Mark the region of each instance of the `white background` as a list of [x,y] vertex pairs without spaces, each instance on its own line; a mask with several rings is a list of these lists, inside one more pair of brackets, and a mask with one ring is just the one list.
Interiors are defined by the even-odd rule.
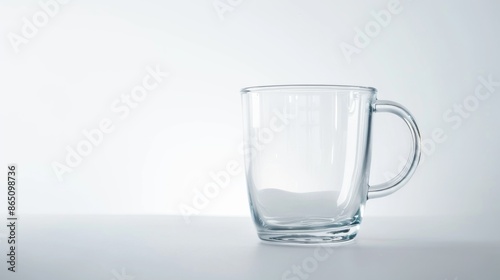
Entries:
[[[211,179],[208,173],[222,171],[230,160],[243,161],[238,149],[242,140],[240,88],[253,85],[304,83],[349,84],[372,86],[379,90],[378,98],[401,102],[415,115],[426,143],[424,160],[409,184],[392,196],[367,202],[366,216],[453,216],[482,219],[500,210],[497,198],[500,194],[497,182],[500,149],[498,144],[500,124],[496,109],[500,99],[500,87],[464,117],[452,112],[454,104],[472,101],[480,76],[500,82],[500,39],[499,1],[400,1],[400,12],[392,15],[390,22],[348,61],[340,47],[341,43],[354,44],[355,28],[363,29],[375,20],[372,14],[387,9],[389,1],[352,2],[334,1],[268,1],[258,0],[230,1],[234,6],[220,17],[212,0],[182,1],[74,1],[59,5],[59,11],[29,39],[15,48],[11,42],[12,33],[21,36],[25,17],[33,23],[33,14],[43,10],[37,1],[3,1],[0,6],[0,169],[17,162],[19,170],[19,214],[179,214],[180,204],[191,205],[195,188],[201,190]],[[382,115],[374,119],[372,183],[383,182],[387,173],[394,173],[410,148],[409,132],[397,117]],[[60,182],[53,169],[54,162],[65,163],[67,145],[74,148],[85,139],[81,131],[95,129],[105,117],[113,121],[114,129]],[[244,175],[231,177],[231,184],[199,211],[201,215],[249,215]],[[158,66],[171,74],[124,118],[111,110],[111,106],[122,94],[129,95],[148,73],[146,68]],[[444,133],[438,142],[429,140],[436,128]],[[455,117],[454,121],[443,119],[443,113]],[[6,199],[1,199],[0,206],[4,209]]]

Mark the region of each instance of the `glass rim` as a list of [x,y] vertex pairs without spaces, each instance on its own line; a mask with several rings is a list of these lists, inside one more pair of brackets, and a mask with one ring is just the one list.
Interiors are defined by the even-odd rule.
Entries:
[[282,85],[274,85],[252,86],[243,88],[240,92],[242,94],[259,91],[288,90],[293,89],[291,90],[310,89],[323,89],[346,90],[354,90],[367,91],[373,94],[377,92],[376,88],[372,87],[365,86],[343,85],[321,84],[286,84]]

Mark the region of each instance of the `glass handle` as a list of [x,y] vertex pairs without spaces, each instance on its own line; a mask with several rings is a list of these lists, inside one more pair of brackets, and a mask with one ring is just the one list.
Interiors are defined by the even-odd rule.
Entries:
[[406,108],[396,102],[381,100],[377,100],[373,106],[373,112],[385,112],[392,113],[403,119],[408,126],[411,132],[413,145],[412,150],[405,166],[398,175],[386,182],[369,187],[368,195],[368,199],[382,197],[393,193],[405,185],[415,172],[419,162],[421,154],[421,138],[419,130],[414,118]]

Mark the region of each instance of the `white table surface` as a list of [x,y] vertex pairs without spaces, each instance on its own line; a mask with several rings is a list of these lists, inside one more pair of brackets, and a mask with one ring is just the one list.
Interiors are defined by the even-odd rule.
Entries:
[[[312,246],[277,246],[262,242],[258,239],[251,218],[197,217],[188,225],[180,217],[170,216],[28,216],[20,218],[18,229],[18,264],[16,273],[8,272],[4,260],[0,266],[0,279],[46,280],[71,279],[139,280],[154,279],[375,279],[438,279],[442,280],[489,279],[500,279],[500,232],[486,220],[460,220],[409,218],[384,218],[366,217],[356,240],[348,245],[329,247],[330,251]],[[5,228],[0,231],[2,260],[6,259]],[[293,266],[300,268],[302,274],[293,274]]]

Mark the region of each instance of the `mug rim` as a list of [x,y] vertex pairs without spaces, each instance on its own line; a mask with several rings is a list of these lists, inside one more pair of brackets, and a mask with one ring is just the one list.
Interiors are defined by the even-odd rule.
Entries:
[[257,91],[267,91],[293,89],[297,90],[298,89],[312,89],[310,88],[319,89],[323,89],[346,90],[358,90],[367,92],[374,94],[377,92],[376,88],[372,87],[365,86],[345,85],[320,84],[285,84],[283,85],[274,85],[252,86],[243,88],[240,92],[244,94]]

